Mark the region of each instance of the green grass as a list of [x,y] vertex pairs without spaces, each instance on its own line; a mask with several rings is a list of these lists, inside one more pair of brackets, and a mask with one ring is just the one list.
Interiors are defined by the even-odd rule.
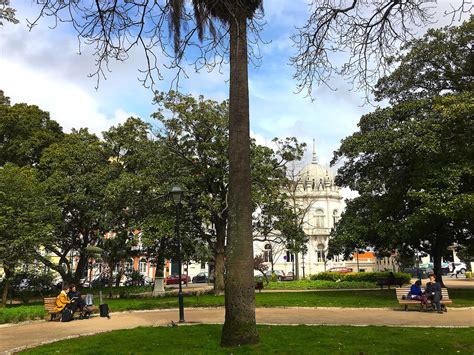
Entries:
[[43,319],[46,315],[44,308],[42,304],[29,304],[27,305],[19,305],[7,306],[7,308],[0,308],[0,324],[9,323],[15,323],[27,320],[38,319]]
[[24,354],[49,354],[56,353],[79,354],[144,354],[148,353],[179,354],[338,354],[407,354],[411,353],[422,354],[472,354],[474,350],[473,328],[415,328],[328,326],[259,326],[260,343],[258,345],[223,348],[219,346],[221,329],[220,325],[195,325],[191,326],[144,328],[115,331],[108,333],[57,342],[29,350]]
[[[288,292],[256,293],[256,307],[375,307],[389,307],[396,308],[400,307],[397,303],[394,290],[361,290],[359,291],[325,291],[303,292]],[[111,312],[134,310],[178,308],[177,297],[159,298],[113,299],[104,299],[109,305]],[[16,322],[31,319],[37,319],[45,317],[42,304],[31,304],[27,305],[12,306],[0,310],[0,324]],[[184,296],[185,307],[217,307],[224,306],[224,296],[201,295],[199,296]],[[451,307],[474,307],[474,290],[466,289],[451,289],[449,293],[454,302]]]
[[271,282],[267,285],[264,281],[264,289],[277,290],[300,290],[323,289],[358,289],[377,288],[374,282],[356,281],[344,281],[338,282],[322,280],[299,280],[297,281]]

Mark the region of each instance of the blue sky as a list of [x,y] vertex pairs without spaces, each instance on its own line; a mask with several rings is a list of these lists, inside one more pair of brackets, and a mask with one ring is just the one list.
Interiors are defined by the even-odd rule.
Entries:
[[[143,67],[143,56],[137,51],[125,62],[112,64],[106,80],[101,80],[99,88],[95,90],[96,80],[87,76],[94,71],[95,62],[90,48],[83,46],[79,56],[77,39],[68,24],[61,24],[54,30],[47,28],[51,23],[46,20],[40,21],[39,25],[29,32],[26,26],[26,18],[33,19],[40,9],[30,1],[13,1],[12,5],[18,9],[17,15],[20,21],[19,25],[5,24],[0,30],[0,86],[14,103],[23,102],[34,104],[47,111],[68,131],[73,127],[87,127],[97,134],[133,115],[147,120],[154,110],[151,91],[143,87],[137,79],[140,75],[137,69]],[[264,2],[266,24],[261,36],[267,44],[261,44],[262,61],[259,67],[250,66],[249,81],[250,92],[251,128],[252,135],[261,143],[269,142],[272,138],[294,136],[310,145],[314,137],[320,162],[327,164],[343,138],[355,131],[357,123],[361,115],[375,108],[364,105],[362,94],[349,90],[350,85],[336,77],[331,85],[338,90],[333,91],[325,87],[318,88],[314,94],[316,100],[312,101],[303,93],[295,94],[296,83],[293,77],[294,69],[289,63],[289,57],[294,51],[290,37],[295,31],[295,26],[304,24],[308,11],[307,0],[268,0]],[[223,100],[228,96],[228,72],[226,67],[221,74],[217,71],[196,73],[190,68],[190,78],[180,80],[182,93],[201,94],[210,99]],[[158,89],[165,90],[171,86],[168,80],[158,83]],[[449,0],[439,0],[441,8],[449,5]],[[440,20],[436,25],[443,25],[446,21]],[[417,30],[421,33],[426,29],[421,28]]]

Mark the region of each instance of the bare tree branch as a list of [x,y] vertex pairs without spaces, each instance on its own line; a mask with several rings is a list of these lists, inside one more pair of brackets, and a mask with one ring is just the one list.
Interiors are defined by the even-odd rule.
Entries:
[[[326,85],[330,88],[330,79],[336,75],[346,78],[357,89],[362,89],[368,97],[378,79],[387,74],[391,68],[388,58],[396,53],[402,44],[414,38],[417,27],[432,24],[437,1],[411,0],[312,0],[310,17],[292,38],[297,49],[297,54],[290,59],[296,70],[294,77],[298,81],[297,92],[307,91],[308,96],[312,97],[314,85]],[[458,6],[451,5],[451,11],[444,14],[452,17],[452,21],[467,16],[472,10],[471,0],[457,0]]]
[[[217,68],[221,73],[224,65],[228,63],[228,44],[229,26],[221,21],[212,21],[210,16],[196,16],[191,6],[174,6],[176,1],[183,2],[183,0],[152,1],[148,0],[87,0],[83,1],[67,0],[38,0],[35,2],[41,6],[38,16],[27,24],[31,31],[42,18],[49,17],[54,19],[56,25],[61,22],[69,22],[76,31],[80,49],[82,44],[91,45],[96,62],[96,70],[88,75],[97,79],[97,86],[110,70],[111,61],[126,61],[133,50],[141,49],[145,58],[145,66],[138,69],[141,74],[139,79],[144,86],[154,88],[157,80],[162,80],[164,76],[163,69],[171,70],[173,74],[169,88],[179,89],[180,78],[189,76],[185,68],[190,67],[197,72],[204,69],[209,72]],[[261,20],[264,14],[260,14],[249,20],[248,26],[250,35],[249,61],[258,66],[261,59],[259,45],[261,41],[259,33],[264,24]],[[215,6],[222,6],[222,1],[217,1]],[[181,8],[181,12],[176,12],[176,8]],[[184,53],[190,53],[187,58]]]

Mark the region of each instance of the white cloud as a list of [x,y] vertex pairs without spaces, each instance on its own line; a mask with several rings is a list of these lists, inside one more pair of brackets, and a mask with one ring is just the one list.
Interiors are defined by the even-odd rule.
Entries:
[[38,105],[41,109],[50,112],[50,117],[58,122],[67,133],[73,128],[87,127],[91,132],[98,133],[108,129],[112,125],[125,121],[127,117],[134,115],[118,107],[111,116],[104,113],[98,100],[85,90],[72,82],[52,77],[48,74],[4,59],[0,59],[0,68],[7,68],[0,77],[0,88],[5,88],[5,94],[11,97],[12,104],[22,102]]

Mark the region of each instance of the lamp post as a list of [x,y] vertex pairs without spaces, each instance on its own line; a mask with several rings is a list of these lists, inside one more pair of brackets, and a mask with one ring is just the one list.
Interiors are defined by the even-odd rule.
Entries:
[[184,306],[182,288],[182,274],[181,268],[182,270],[181,251],[181,244],[179,222],[180,222],[179,217],[179,209],[181,204],[181,200],[183,191],[179,186],[174,186],[170,193],[175,205],[176,219],[175,230],[177,238],[178,246],[178,254],[179,286],[178,298],[179,304],[179,322],[181,323],[185,322],[184,317]]

